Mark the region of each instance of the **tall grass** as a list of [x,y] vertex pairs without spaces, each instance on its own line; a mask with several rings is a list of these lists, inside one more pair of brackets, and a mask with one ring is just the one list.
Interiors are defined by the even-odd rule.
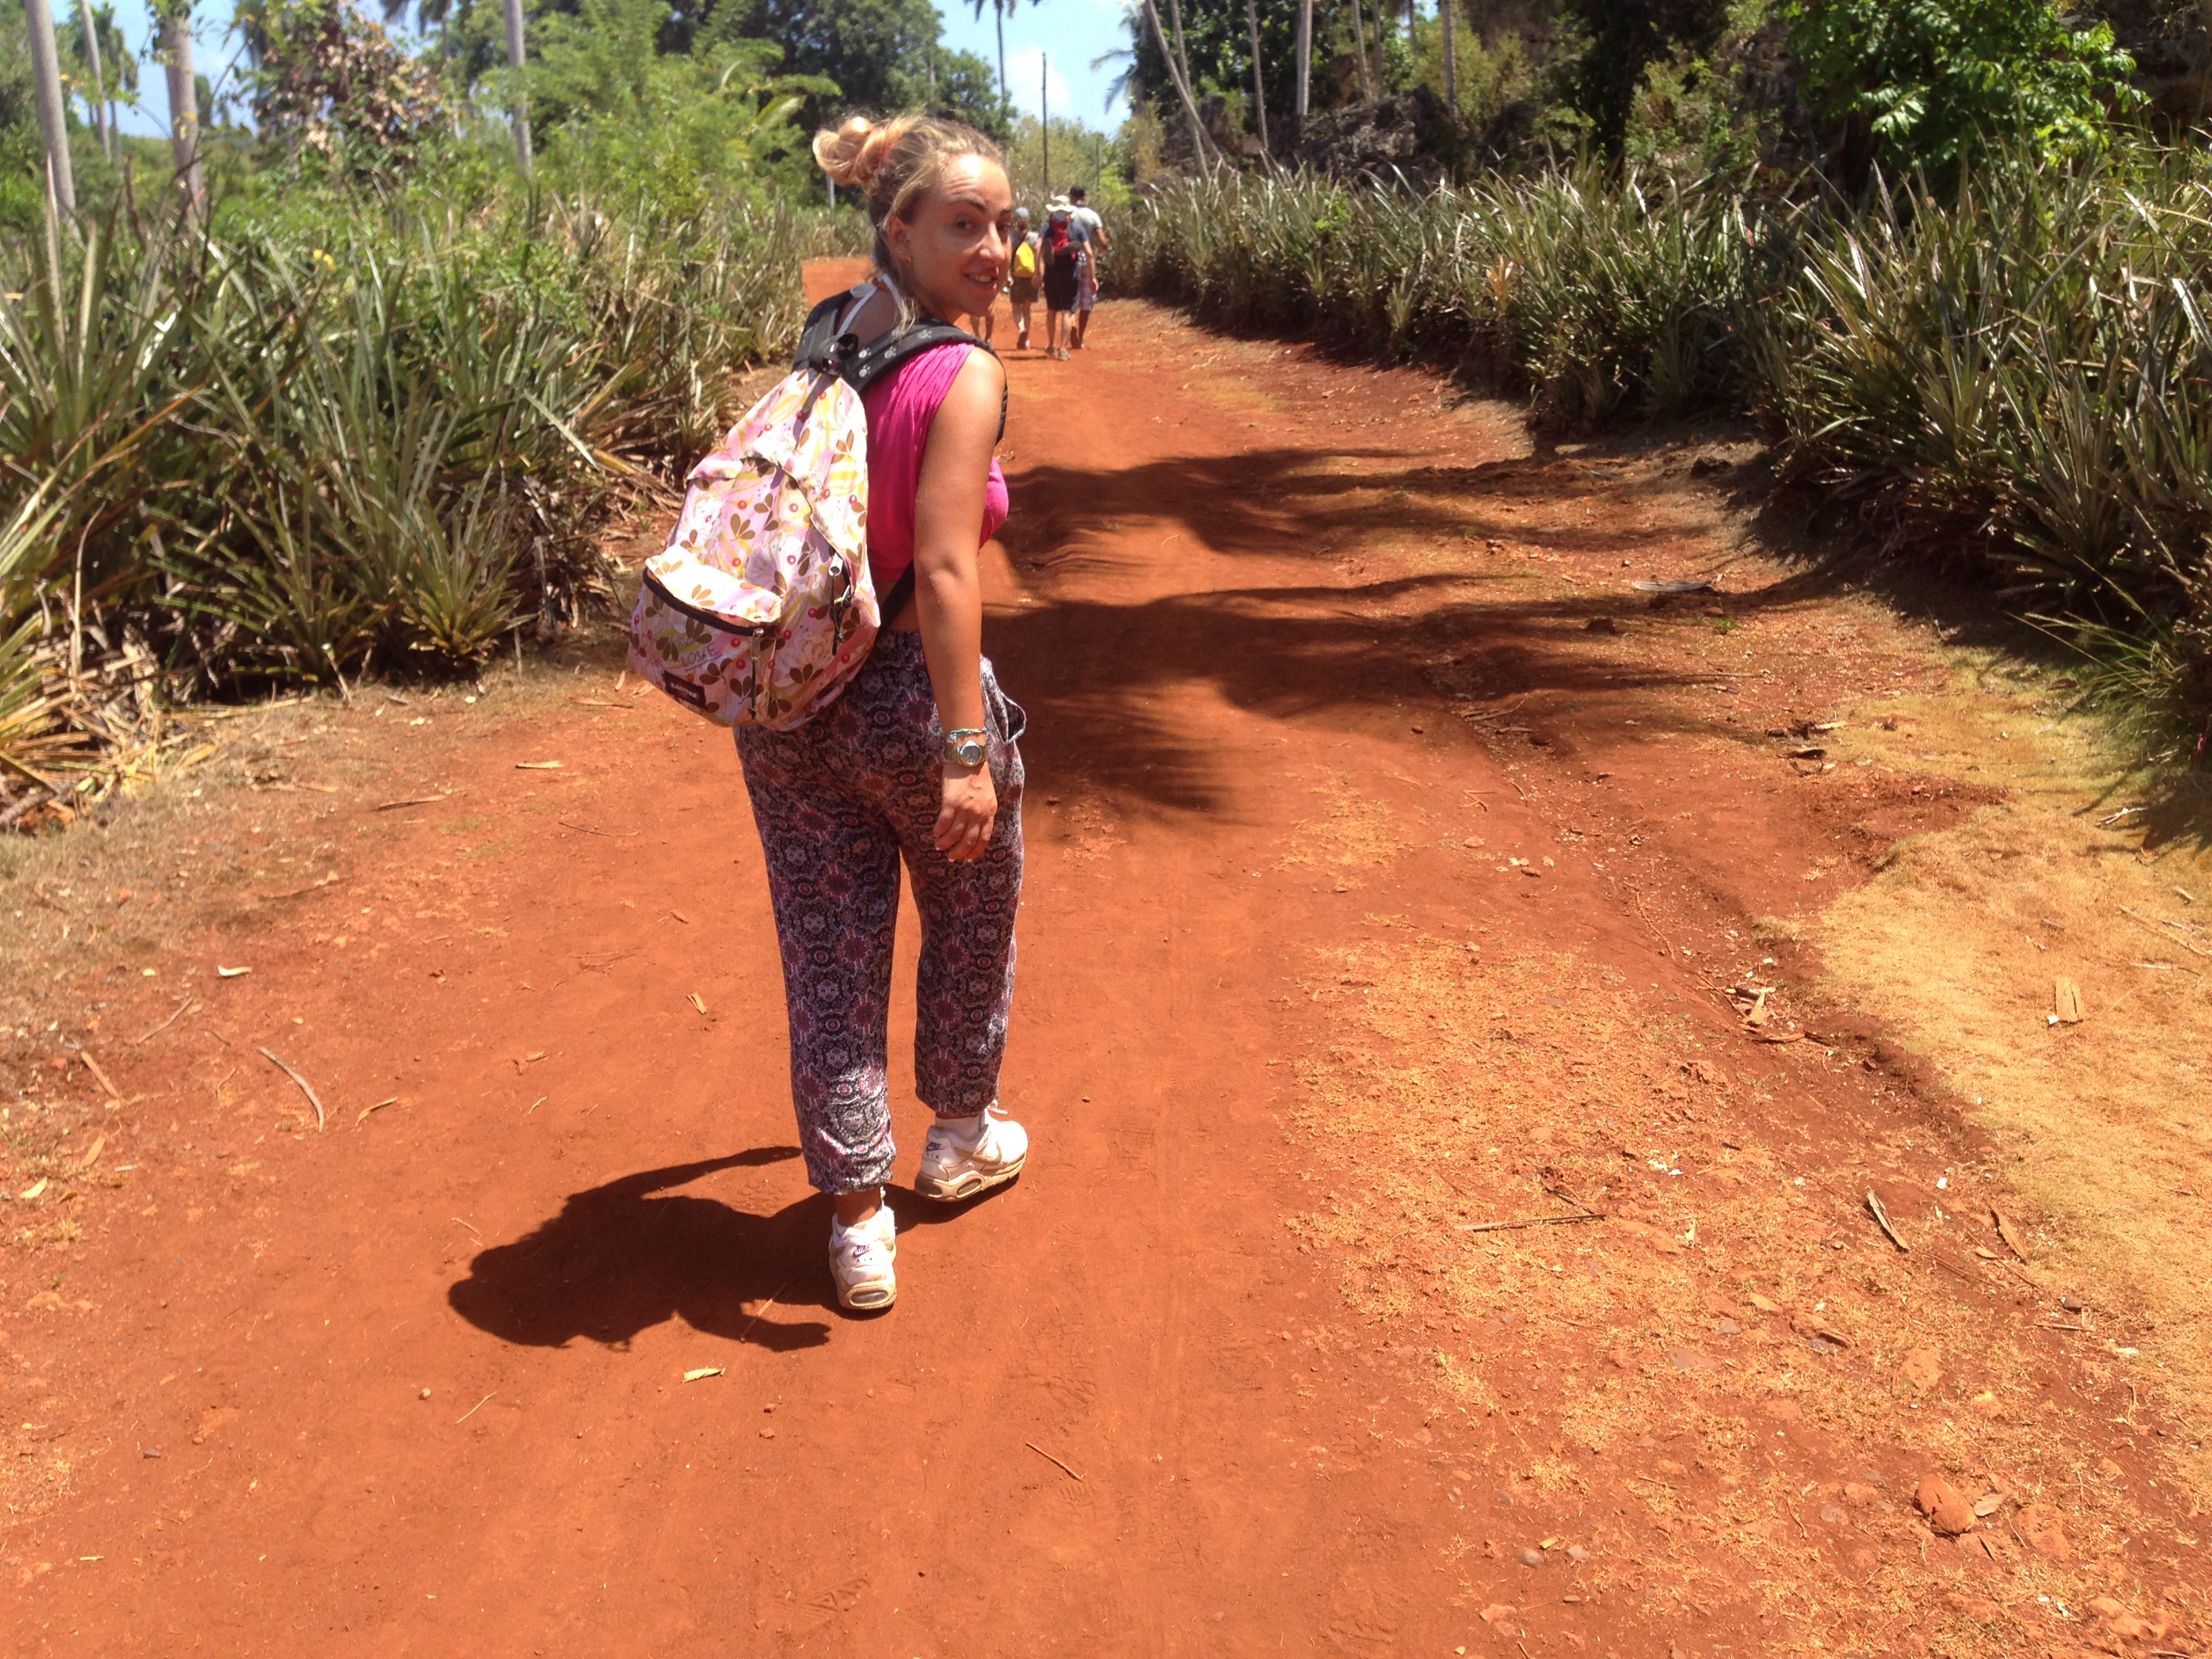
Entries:
[[733,418],[735,374],[785,343],[802,317],[799,259],[830,232],[826,215],[743,204],[684,215],[514,192],[474,202],[332,197],[200,228],[148,222],[125,197],[99,222],[47,221],[43,236],[0,247],[0,810],[14,786],[85,748],[70,738],[71,684],[118,651],[152,657],[171,697],[389,675],[467,673],[516,628],[572,621],[607,588],[597,532],[623,496],[671,483]]
[[1716,410],[1756,414],[1772,433],[1787,473],[1857,510],[1867,530],[1899,556],[1942,561],[1988,580],[2000,602],[2070,639],[2093,659],[2092,684],[2201,764],[2212,712],[2212,163],[2201,152],[2123,147],[2065,168],[2015,161],[1968,179],[1950,197],[1900,188],[1862,211],[1749,198],[1730,181],[1560,172],[1411,195],[1283,175],[1182,181],[1154,192],[1125,235],[1122,272],[1138,286],[1237,326],[1311,331],[1376,355],[1439,360],[1488,386],[1528,395],[1537,419],[1557,430],[1587,431],[1611,420]]

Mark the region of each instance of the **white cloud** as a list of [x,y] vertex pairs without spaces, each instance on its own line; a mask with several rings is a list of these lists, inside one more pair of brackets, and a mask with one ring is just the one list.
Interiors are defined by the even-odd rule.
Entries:
[[1061,70],[1060,61],[1073,62],[1046,47],[1009,43],[1006,66],[1010,93],[1018,112],[1033,116],[1039,114],[1041,89],[1048,95],[1051,112],[1063,118],[1074,118],[1082,112],[1076,110],[1072,87]]

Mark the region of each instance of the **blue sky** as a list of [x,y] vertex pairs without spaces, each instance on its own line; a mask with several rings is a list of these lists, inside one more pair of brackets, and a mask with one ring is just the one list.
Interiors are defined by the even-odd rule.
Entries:
[[[1035,115],[1042,89],[1048,89],[1053,113],[1111,131],[1127,112],[1120,106],[1107,109],[1104,89],[1120,71],[1115,64],[1092,70],[1091,59],[1127,46],[1126,0],[1047,0],[1017,9],[1006,21],[1006,69],[1016,106]],[[124,131],[165,136],[169,120],[165,76],[146,54],[151,28],[143,0],[116,0],[116,21],[139,58],[140,106],[122,115]],[[199,71],[217,83],[237,52],[229,36],[229,0],[201,0],[196,9],[196,58]],[[988,8],[980,20],[966,3],[940,8],[947,43],[997,64],[997,46],[993,17]],[[58,13],[70,7],[70,0],[58,0]]]
[[[1127,47],[1127,0],[1049,0],[1016,9],[1006,20],[1006,72],[1017,108],[1032,116],[1038,112],[1041,67],[1048,70],[1052,112],[1110,131],[1119,125],[1127,111],[1118,104],[1109,112],[1105,104],[1105,88],[1120,74],[1120,64],[1108,64],[1094,72],[1090,63],[1104,53]],[[940,9],[948,44],[996,63],[996,38],[988,9],[979,21],[968,4]]]

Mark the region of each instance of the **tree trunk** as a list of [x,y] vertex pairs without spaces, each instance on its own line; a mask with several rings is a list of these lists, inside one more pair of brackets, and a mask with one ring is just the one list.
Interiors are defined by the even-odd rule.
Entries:
[[1197,154],[1202,167],[1207,160],[1208,142],[1200,114],[1188,84],[1181,73],[1175,55],[1162,26],[1155,0],[1142,0],[1144,11],[1162,54],[1169,73],[1191,125]]
[[1187,87],[1195,87],[1187,53],[1186,40],[1180,13],[1180,0],[1168,0],[1170,20],[1173,35],[1175,53],[1182,81]]
[[994,9],[1002,103],[1002,115],[1011,123],[1012,114],[1011,92],[1007,76],[1004,34],[1004,5],[1008,0],[997,0]]
[[524,18],[520,0],[505,0],[504,15],[507,61],[514,77],[514,127],[520,172],[526,177],[532,172],[533,155],[522,76],[526,58]]
[[1444,98],[1447,107],[1455,119],[1458,114],[1454,13],[1457,0],[1438,0],[1438,7],[1443,65],[1443,78]]
[[87,101],[102,155],[112,160],[113,151],[105,113],[106,107],[106,84],[96,30],[88,0],[79,0],[79,15],[85,41],[88,64],[94,83]]
[[1355,36],[1355,52],[1364,100],[1372,102],[1376,98],[1375,82],[1370,72],[1362,9],[1358,0],[1352,0]]
[[1246,0],[1247,21],[1250,39],[1255,91],[1255,108],[1262,152],[1272,154],[1267,125],[1261,44],[1255,0]]
[[1044,194],[1048,203],[1054,194],[1051,185],[1049,162],[1048,53],[1041,51],[1040,89],[1040,134],[1042,149],[1041,161]]
[[1297,59],[1295,101],[1295,114],[1301,127],[1310,113],[1310,71],[1312,52],[1313,0],[1298,0],[1296,29],[1296,50]]
[[164,65],[170,106],[172,146],[178,189],[186,215],[194,219],[204,219],[206,208],[201,155],[201,137],[190,7],[186,0],[174,0],[161,11],[161,25]]
[[25,0],[29,47],[35,83],[37,111],[46,151],[53,194],[64,211],[73,213],[76,206],[72,167],[68,142],[66,108],[63,97],[55,35],[49,0]]

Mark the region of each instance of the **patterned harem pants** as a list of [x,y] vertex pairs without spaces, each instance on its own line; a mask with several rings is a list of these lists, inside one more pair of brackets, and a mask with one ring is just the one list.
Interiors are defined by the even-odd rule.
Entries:
[[931,843],[941,801],[942,736],[919,632],[884,631],[854,681],[834,704],[794,731],[738,728],[737,747],[764,851],[787,990],[793,1102],[811,1182],[829,1194],[871,1188],[890,1179],[895,1158],[886,1073],[888,1006],[902,854],[921,920],[915,1060],[920,1099],[939,1115],[969,1116],[995,1103],[1012,997],[1023,854],[1020,812],[1024,773],[1018,745],[1026,717],[1000,690],[988,658],[981,674],[998,815],[986,854],[975,862],[951,862]]

